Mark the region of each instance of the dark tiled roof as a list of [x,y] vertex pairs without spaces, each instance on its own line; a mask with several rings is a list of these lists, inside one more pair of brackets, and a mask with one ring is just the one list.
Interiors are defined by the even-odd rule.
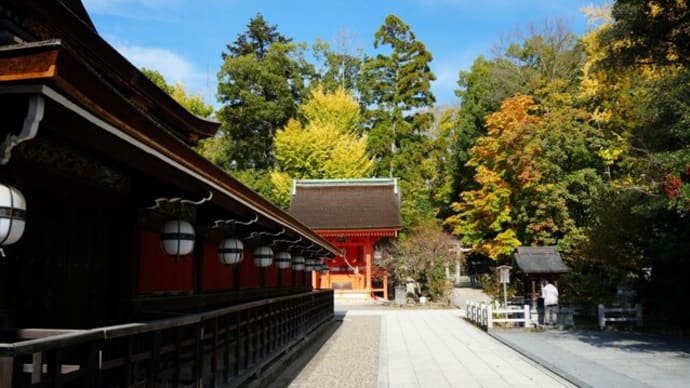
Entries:
[[294,217],[313,229],[369,229],[384,228],[401,229],[400,206],[400,197],[396,179],[363,179],[361,180],[304,180],[295,182],[289,212]]
[[560,273],[569,272],[571,269],[563,263],[562,259],[555,246],[542,246],[540,247],[518,247],[515,256],[518,266],[522,271],[529,274],[538,273]]

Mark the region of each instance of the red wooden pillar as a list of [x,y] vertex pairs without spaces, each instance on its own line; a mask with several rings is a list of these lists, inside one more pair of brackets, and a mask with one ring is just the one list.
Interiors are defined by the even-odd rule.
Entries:
[[369,237],[367,237],[364,247],[365,261],[366,268],[365,285],[365,289],[370,295],[372,291],[372,246],[371,241]]

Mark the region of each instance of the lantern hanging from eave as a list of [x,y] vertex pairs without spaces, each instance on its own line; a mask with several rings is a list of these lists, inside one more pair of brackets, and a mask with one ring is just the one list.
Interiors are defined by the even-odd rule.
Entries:
[[282,269],[287,269],[291,267],[291,262],[292,258],[290,253],[287,251],[280,251],[276,256],[275,260],[277,268]]
[[305,269],[303,269],[307,272],[315,271],[317,269],[317,265],[318,263],[316,259],[312,258],[307,258],[305,264]]
[[304,256],[300,255],[299,255],[292,257],[292,269],[295,271],[304,271],[305,269],[305,260]]
[[324,263],[323,265],[322,263],[319,269],[319,270],[322,275],[328,275],[329,271],[329,269],[328,265]]
[[254,250],[253,255],[253,259],[256,266],[262,268],[269,267],[273,262],[273,249],[269,246],[259,246]]
[[218,250],[218,258],[221,263],[227,265],[232,265],[237,264],[242,262],[244,255],[244,246],[242,240],[235,238],[226,238],[219,243]]
[[26,202],[24,197],[20,191],[12,186],[0,184],[0,246],[10,245],[18,241],[22,236],[25,228]]
[[161,229],[160,238],[162,250],[169,255],[177,257],[186,255],[194,251],[195,233],[193,226],[187,221],[180,219],[168,221]]

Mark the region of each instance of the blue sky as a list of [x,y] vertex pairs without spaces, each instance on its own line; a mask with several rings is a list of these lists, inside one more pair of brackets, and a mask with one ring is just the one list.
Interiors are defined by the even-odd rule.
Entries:
[[244,31],[250,19],[260,12],[268,23],[277,25],[279,32],[297,42],[305,42],[310,45],[318,38],[333,44],[338,36],[347,36],[350,50],[358,48],[372,54],[374,34],[388,14],[395,14],[410,26],[418,40],[422,41],[434,57],[431,67],[438,79],[432,86],[438,104],[458,104],[454,92],[459,70],[468,70],[475,58],[481,55],[492,57],[497,46],[527,32],[532,24],[539,29],[546,20],[562,19],[579,36],[590,27],[580,9],[591,4],[602,5],[603,0],[346,0],[82,0],[100,34],[136,66],[159,70],[171,84],[180,82],[190,91],[202,95],[206,101],[215,104],[216,75],[222,63],[220,53]]

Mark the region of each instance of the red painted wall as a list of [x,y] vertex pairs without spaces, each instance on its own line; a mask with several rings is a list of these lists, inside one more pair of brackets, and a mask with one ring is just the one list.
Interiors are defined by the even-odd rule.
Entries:
[[218,249],[217,244],[205,243],[203,246],[203,265],[202,288],[204,290],[222,290],[234,288],[234,276],[233,272],[236,266],[228,266],[221,263],[218,259]]
[[[141,247],[138,292],[142,294],[187,291],[193,291],[194,283],[194,253],[181,257],[176,261],[174,257],[169,256],[161,250],[158,232],[141,232],[140,237]],[[260,284],[261,270],[255,266],[251,252],[246,252],[242,263],[235,266],[227,266],[220,263],[217,257],[217,245],[213,243],[204,243],[201,248],[197,247],[195,250],[202,249],[203,269],[201,291],[212,291],[229,290],[235,288],[233,271],[240,271],[240,288],[258,288]],[[280,287],[288,287],[310,285],[311,281],[311,274],[303,271],[295,271],[293,283],[293,271],[289,269],[280,271],[274,264],[264,269],[264,277],[263,288]]]
[[260,272],[259,268],[254,265],[252,252],[245,251],[243,262],[239,264],[240,272],[240,286],[243,288],[257,288],[259,285],[259,281]]
[[290,269],[285,269],[287,270],[278,271],[281,272],[281,281],[282,287],[291,287],[292,285],[292,272],[294,272]]
[[164,253],[160,246],[159,234],[152,232],[141,232],[140,237],[140,260],[138,289],[139,293],[171,292],[188,291],[193,291],[193,253],[176,259]]
[[264,269],[265,274],[264,283],[264,287],[268,288],[271,287],[277,287],[278,285],[278,270],[274,262],[271,266]]

